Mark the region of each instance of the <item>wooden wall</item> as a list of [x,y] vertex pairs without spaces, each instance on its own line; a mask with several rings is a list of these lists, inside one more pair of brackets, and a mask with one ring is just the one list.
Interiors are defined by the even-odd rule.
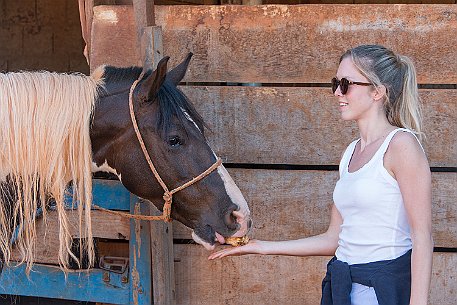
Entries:
[[[433,231],[436,247],[430,304],[455,304],[457,299],[457,221],[457,143],[457,48],[457,37],[454,33],[457,26],[457,7],[452,5],[312,5],[286,6],[158,6],[156,10],[157,24],[162,26],[165,55],[171,56],[171,66],[180,61],[189,50],[194,54],[183,88],[213,130],[208,136],[212,146],[228,165],[231,174],[243,192],[250,205],[255,225],[251,237],[274,240],[296,238],[323,232],[328,224],[333,187],[338,175],[333,169],[346,145],[358,136],[354,125],[340,120],[336,103],[327,84],[336,71],[339,56],[348,48],[361,44],[374,43],[383,44],[400,53],[411,56],[416,63],[425,113],[426,150],[433,172]],[[175,247],[175,271],[177,304],[319,304],[320,284],[328,257],[308,257],[255,256],[235,257],[207,262],[208,253],[198,245],[177,243]],[[128,6],[99,6],[95,8],[92,31],[91,69],[102,63],[126,66],[136,63],[135,36],[132,7]],[[189,231],[180,224],[174,224],[174,232],[176,240],[189,239]],[[241,85],[262,82],[262,87]],[[227,83],[240,86],[220,86]]]
[[0,71],[6,72],[24,70],[46,70],[62,72],[74,71],[89,73],[89,67],[82,53],[83,47],[81,36],[81,30],[78,13],[78,2],[71,0],[24,0],[18,1],[0,0]]

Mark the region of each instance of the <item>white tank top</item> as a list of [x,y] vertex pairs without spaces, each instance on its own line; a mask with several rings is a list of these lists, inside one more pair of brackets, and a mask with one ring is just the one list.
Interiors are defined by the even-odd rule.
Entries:
[[351,265],[355,264],[394,259],[406,253],[412,246],[410,231],[406,213],[398,183],[384,167],[383,159],[390,142],[396,132],[400,130],[412,133],[410,130],[399,128],[389,134],[371,160],[358,170],[352,173],[348,171],[348,166],[354,152],[357,143],[360,139],[351,143],[345,151],[339,166],[340,178],[336,184],[333,196],[334,202],[343,219],[339,236],[338,247],[335,254],[338,259]]

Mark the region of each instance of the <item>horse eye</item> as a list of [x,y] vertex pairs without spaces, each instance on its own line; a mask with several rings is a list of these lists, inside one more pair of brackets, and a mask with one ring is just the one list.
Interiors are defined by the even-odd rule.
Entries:
[[173,136],[169,138],[168,142],[170,146],[175,147],[181,145],[182,143],[181,139],[177,136]]

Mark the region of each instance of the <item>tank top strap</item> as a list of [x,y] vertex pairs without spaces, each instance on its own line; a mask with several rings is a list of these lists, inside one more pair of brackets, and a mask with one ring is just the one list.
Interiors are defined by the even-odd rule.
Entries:
[[361,139],[356,139],[351,143],[349,144],[344,153],[341,159],[339,166],[339,171],[340,177],[343,175],[345,167],[346,168],[347,168],[354,152],[356,144]]
[[398,128],[394,130],[388,135],[379,149],[378,152],[380,152],[380,156],[384,156],[387,150],[392,139],[398,131],[400,131],[407,132],[411,134],[415,137],[423,151],[425,152],[419,140],[415,134],[411,130],[404,128]]

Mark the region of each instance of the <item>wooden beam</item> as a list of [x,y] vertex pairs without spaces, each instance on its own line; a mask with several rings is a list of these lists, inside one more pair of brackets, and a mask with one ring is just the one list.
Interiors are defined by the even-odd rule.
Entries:
[[[211,147],[225,162],[236,163],[284,164],[305,165],[338,165],[342,153],[349,143],[359,137],[356,126],[353,122],[341,121],[337,103],[329,88],[284,87],[196,86],[183,86],[179,88],[185,93],[209,126],[211,131],[207,136]],[[454,167],[457,159],[457,90],[423,89],[419,91],[423,106],[425,142],[424,147],[432,167]],[[198,69],[191,63],[191,69]]]
[[[174,259],[173,238],[172,223],[167,223],[160,221],[152,221],[150,223],[152,260],[151,258],[153,297],[154,305],[173,305],[176,303],[175,282]],[[162,213],[156,209],[154,205],[151,204],[151,210],[150,215],[161,215]]]
[[153,63],[152,59],[150,55],[153,51],[154,42],[154,36],[152,28],[155,24],[154,5],[154,0],[133,0],[133,5],[134,15],[136,34],[137,39],[136,40],[137,65],[142,66],[146,69],[150,69],[153,67]]
[[[293,6],[268,5],[264,6],[159,6],[155,8],[156,24],[163,27],[164,51],[171,59],[169,64],[174,65],[190,50],[195,55],[183,82],[294,83],[328,83],[335,74],[341,54],[349,47],[364,43],[374,43],[386,45],[399,53],[410,56],[416,64],[419,82],[425,84],[455,84],[457,80],[457,63],[451,59],[457,58],[457,35],[450,35],[457,27],[457,19],[450,17],[457,14],[457,6],[449,5],[339,5],[299,5]],[[130,65],[127,61],[135,52],[132,47],[134,34],[126,35],[117,32],[134,33],[134,25],[131,21],[132,10],[124,7],[113,7],[121,14],[116,25],[103,18],[104,14],[99,14],[98,26],[107,32],[98,35],[97,47],[107,46],[96,51],[103,59],[106,52],[114,53],[112,64]],[[99,59],[90,59],[99,63]]]
[[[172,224],[159,221],[152,221],[150,225],[151,251],[151,260],[153,296],[153,304],[162,305],[175,305],[173,243]],[[137,64],[143,67],[144,70],[150,70],[155,68],[158,62],[163,56],[162,32],[160,27],[155,26],[154,13],[154,0],[133,0],[136,34],[137,32]],[[159,215],[161,214],[151,203],[150,215]]]
[[[230,174],[242,192],[250,207],[252,213],[253,227],[250,237],[254,239],[273,240],[296,239],[323,233],[327,230],[330,219],[330,210],[333,202],[332,193],[339,175],[337,171],[264,170],[242,169],[229,169]],[[435,247],[452,248],[457,248],[457,173],[432,173],[432,230]],[[178,239],[190,239],[191,230],[176,221],[174,227],[174,237]]]
[[[150,222],[144,220],[130,219],[130,233],[131,239],[129,245],[129,275],[130,295],[129,304],[135,305],[146,304],[156,304],[152,302],[153,286],[153,282],[154,276],[151,272],[151,264],[153,264],[153,259],[151,255]],[[143,214],[143,215],[149,211],[149,205],[137,197],[132,195],[130,211],[131,214]]]
[[86,44],[84,48],[83,53],[86,58],[88,64],[90,65],[90,59],[91,37],[91,30],[92,26],[93,14],[94,0],[78,0],[80,19],[82,37],[85,43]]
[[148,26],[154,26],[155,24],[154,5],[154,0],[133,0],[133,5],[137,30],[141,29]]
[[[175,245],[177,282],[177,304],[217,305],[228,304],[276,304],[299,305],[312,305],[319,304],[321,293],[321,281],[325,274],[326,264],[331,257],[321,256],[300,257],[251,255],[228,257],[219,260],[207,261],[209,253],[201,247],[193,245]],[[433,265],[429,304],[454,305],[457,297],[457,253],[433,253]]]
[[159,26],[149,26],[144,28],[143,33],[141,39],[141,49],[140,55],[141,61],[138,65],[142,65],[144,69],[155,69],[159,61],[163,56],[162,28]]

